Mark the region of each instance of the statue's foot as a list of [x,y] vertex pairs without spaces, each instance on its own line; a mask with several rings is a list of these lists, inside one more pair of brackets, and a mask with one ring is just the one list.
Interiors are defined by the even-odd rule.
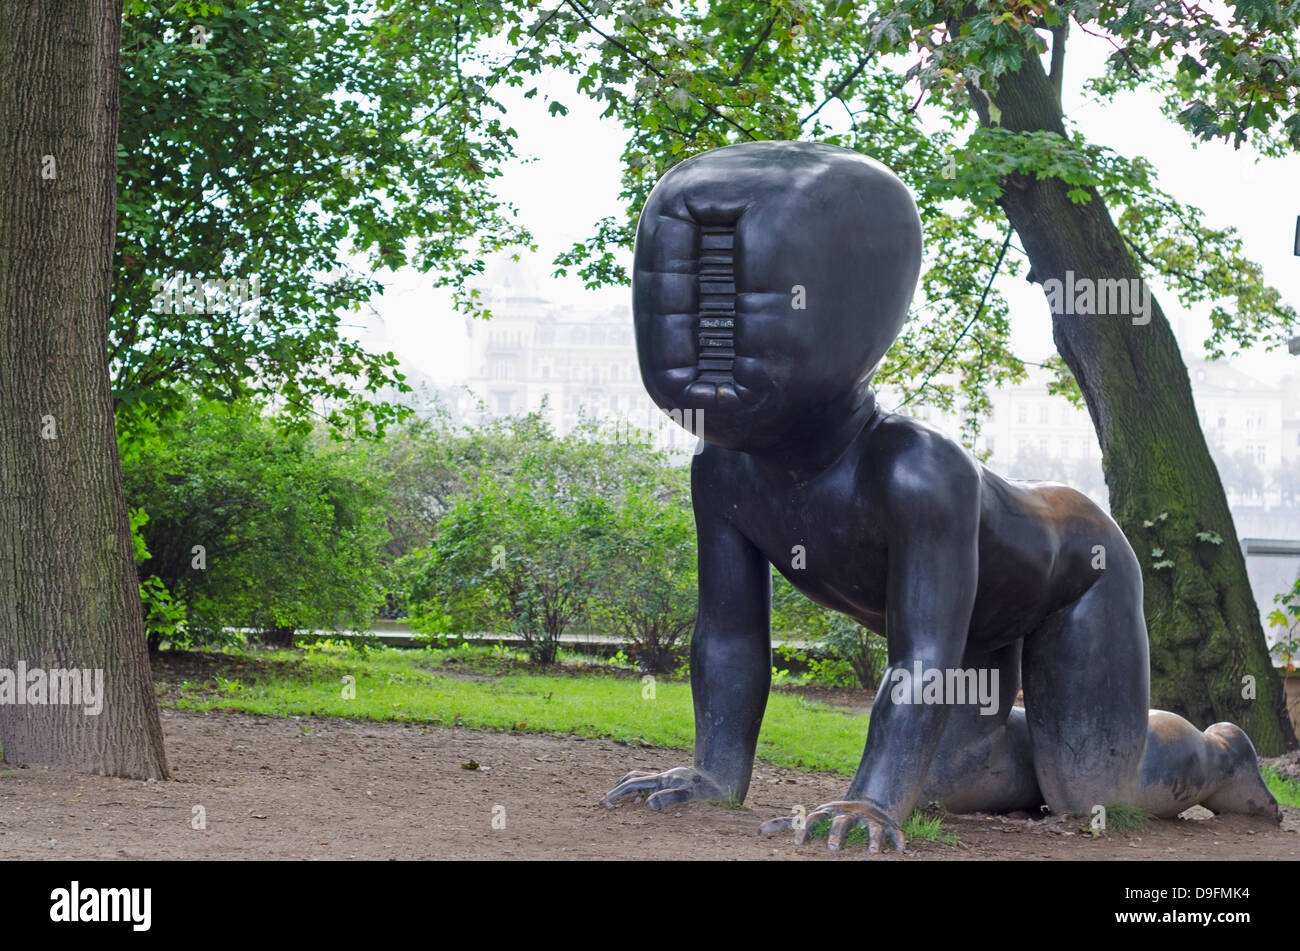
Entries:
[[657,811],[691,800],[728,800],[728,794],[716,783],[692,767],[680,767],[657,773],[637,769],[627,774],[601,801],[607,809],[612,809],[618,800],[648,792],[646,804]]
[[781,817],[767,822],[760,830],[761,835],[792,828],[796,828],[795,845],[801,845],[807,841],[815,825],[827,819],[831,820],[828,841],[830,851],[839,851],[851,829],[861,825],[867,829],[869,853],[879,853],[886,836],[898,853],[905,851],[905,840],[901,828],[878,807],[866,801],[838,801],[821,805],[805,817]]
[[1279,824],[1282,819],[1281,808],[1262,778],[1255,749],[1247,735],[1241,728],[1231,723],[1224,722],[1211,725],[1203,732],[1210,742],[1220,746],[1228,763],[1225,779],[1219,789],[1202,803],[1217,814],[1227,812],[1266,816]]

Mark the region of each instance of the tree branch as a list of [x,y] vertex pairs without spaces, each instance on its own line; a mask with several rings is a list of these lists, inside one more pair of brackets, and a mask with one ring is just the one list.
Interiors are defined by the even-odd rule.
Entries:
[[1068,19],[1050,29],[1053,36],[1049,80],[1055,92],[1058,108],[1061,103],[1066,39],[1069,31],[1069,23]]

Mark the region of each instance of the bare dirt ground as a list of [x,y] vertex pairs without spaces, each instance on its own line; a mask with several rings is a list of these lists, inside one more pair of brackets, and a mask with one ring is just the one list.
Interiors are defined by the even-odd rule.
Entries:
[[[844,778],[759,765],[746,807],[737,809],[697,802],[663,814],[629,803],[607,811],[597,800],[631,768],[664,769],[688,759],[681,751],[620,746],[610,741],[326,719],[284,719],[220,712],[162,710],[172,781],[146,783],[0,764],[0,859],[787,859],[847,861],[867,854],[854,844],[838,855],[828,853],[823,840],[795,848],[789,833],[763,838],[755,833],[763,820],[840,797]],[[1078,832],[1079,822],[980,815],[948,817],[943,824],[961,840],[959,848],[923,840],[910,843],[907,855],[884,854],[888,861],[987,859],[1300,859],[1300,809],[1287,807],[1283,824],[1193,810],[1200,817],[1156,822],[1143,835],[1095,837]],[[195,806],[202,806],[207,829],[192,829]]]

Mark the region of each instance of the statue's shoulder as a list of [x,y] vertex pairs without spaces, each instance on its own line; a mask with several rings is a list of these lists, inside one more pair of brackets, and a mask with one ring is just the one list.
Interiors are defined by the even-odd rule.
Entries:
[[862,446],[863,455],[873,478],[888,496],[904,500],[932,497],[936,499],[959,498],[979,493],[982,480],[982,468],[968,450],[952,437],[918,419],[897,413],[886,413],[872,425]]

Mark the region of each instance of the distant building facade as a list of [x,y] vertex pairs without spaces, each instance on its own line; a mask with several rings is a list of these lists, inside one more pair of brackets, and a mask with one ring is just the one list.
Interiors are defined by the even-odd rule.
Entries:
[[496,416],[541,410],[545,402],[547,418],[557,432],[569,432],[584,415],[610,427],[626,423],[654,433],[659,444],[688,453],[696,443],[695,436],[671,423],[646,394],[639,375],[630,308],[582,310],[556,306],[539,289],[538,283],[523,264],[508,259],[496,262],[483,279],[482,302],[491,314],[491,320],[466,320],[471,343],[471,356],[465,386],[482,401],[487,412]]

